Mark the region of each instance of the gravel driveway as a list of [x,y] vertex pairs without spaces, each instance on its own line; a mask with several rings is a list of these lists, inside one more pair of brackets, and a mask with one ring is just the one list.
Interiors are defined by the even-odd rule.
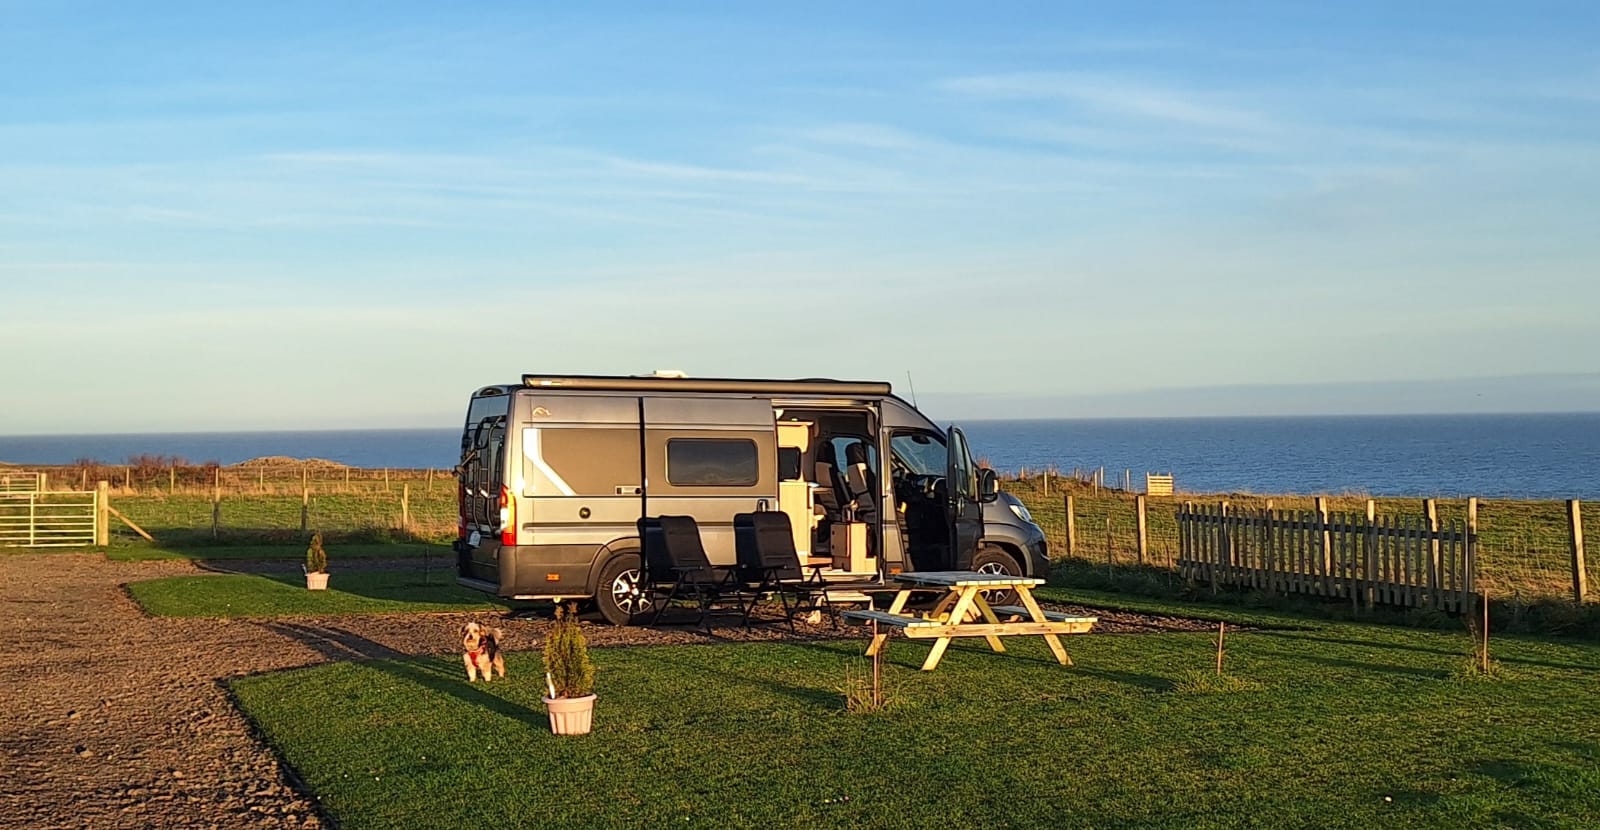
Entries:
[[[128,582],[203,571],[192,562],[110,563],[98,554],[0,555],[0,758],[0,827],[324,827],[314,802],[297,789],[290,774],[233,705],[224,686],[227,678],[326,662],[455,652],[455,635],[464,621],[493,614],[453,614],[308,617],[258,621],[155,618],[144,615],[122,589]],[[706,643],[714,639],[685,629],[656,630],[585,625],[591,645]],[[1103,618],[1097,631],[1195,630],[1211,624],[1092,611]],[[536,649],[549,623],[544,618],[499,619],[511,650]],[[780,639],[791,636],[782,625],[717,629],[715,641]],[[800,637],[840,636],[826,627],[801,626]]]

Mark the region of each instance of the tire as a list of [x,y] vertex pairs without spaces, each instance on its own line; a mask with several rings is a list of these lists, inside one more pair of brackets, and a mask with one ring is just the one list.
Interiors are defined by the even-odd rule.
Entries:
[[[1002,574],[1021,577],[1025,573],[1019,560],[1005,549],[991,544],[982,544],[974,556],[970,568],[974,572]],[[1011,590],[983,591],[984,599],[991,605],[1011,605],[1017,601],[1016,592]]]
[[639,588],[640,562],[638,554],[625,554],[614,558],[603,568],[597,581],[594,602],[596,608],[604,619],[614,625],[642,625],[655,615],[656,608],[653,598]]

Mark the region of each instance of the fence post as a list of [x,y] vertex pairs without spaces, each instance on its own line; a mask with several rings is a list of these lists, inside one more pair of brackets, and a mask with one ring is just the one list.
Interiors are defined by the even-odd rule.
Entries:
[[1443,607],[1439,593],[1441,579],[1441,542],[1439,537],[1440,529],[1436,499],[1425,499],[1423,505],[1429,536],[1429,568],[1427,576],[1427,584],[1429,592],[1429,603],[1436,609]]
[[309,529],[309,486],[303,481],[302,498],[302,502],[300,518],[300,530],[306,533]]
[[221,506],[220,486],[214,486],[212,508],[212,525],[211,529],[213,538],[217,538],[219,534]]
[[1064,502],[1066,529],[1066,556],[1070,558],[1076,555],[1076,527],[1074,497],[1070,492],[1064,496]]
[[1467,538],[1463,546],[1463,573],[1458,580],[1458,586],[1461,590],[1460,607],[1470,612],[1469,603],[1475,589],[1475,565],[1478,525],[1479,497],[1469,497],[1467,507]]
[[383,468],[385,490],[390,490],[390,483],[389,468]]
[[1147,519],[1147,510],[1146,497],[1143,493],[1136,496],[1138,561],[1140,565],[1145,565],[1148,552]]
[[1573,588],[1575,602],[1581,606],[1586,598],[1586,570],[1581,507],[1581,503],[1577,498],[1567,501],[1573,572]]
[[[1272,533],[1274,500],[1268,499],[1261,513],[1261,523],[1255,535],[1257,546],[1255,553],[1255,570],[1264,574],[1261,586],[1268,597],[1274,596],[1276,589],[1275,584],[1279,561],[1279,549],[1287,546],[1278,544],[1277,540]],[[1286,551],[1293,551],[1291,545]]]
[[1333,596],[1332,583],[1333,560],[1332,551],[1332,536],[1329,526],[1329,511],[1327,498],[1321,496],[1314,498],[1314,509],[1318,518],[1318,526],[1321,550],[1321,580],[1324,596]]
[[400,506],[401,506],[401,531],[409,530],[410,526],[409,501],[409,482],[403,484]]
[[1219,506],[1219,564],[1225,563],[1226,570],[1224,579],[1232,585],[1237,585],[1236,581],[1232,534],[1229,524],[1229,518],[1231,514],[1231,503],[1223,499]]
[[1374,608],[1376,600],[1376,590],[1373,577],[1377,567],[1376,558],[1377,552],[1375,500],[1367,499],[1365,507],[1366,526],[1364,536],[1364,564],[1365,604],[1368,609]]
[[169,495],[176,493],[176,464],[169,465]]
[[125,466],[124,488],[132,492],[131,471],[131,466]]
[[107,546],[109,542],[109,481],[103,479],[97,481],[96,496],[95,543],[98,546]]

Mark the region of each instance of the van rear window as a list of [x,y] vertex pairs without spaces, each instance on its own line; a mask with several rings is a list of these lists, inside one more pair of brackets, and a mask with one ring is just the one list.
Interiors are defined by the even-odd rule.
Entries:
[[757,485],[759,479],[759,454],[756,442],[747,439],[699,438],[674,438],[667,441],[667,479],[672,486],[702,486],[745,487]]

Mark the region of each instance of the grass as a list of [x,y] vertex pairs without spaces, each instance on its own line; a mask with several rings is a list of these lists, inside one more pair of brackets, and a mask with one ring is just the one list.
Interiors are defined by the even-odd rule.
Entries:
[[[133,544],[109,547],[104,553],[109,561],[139,561],[184,559],[210,561],[234,561],[247,560],[304,562],[307,546],[302,543],[288,544],[219,544],[209,545]],[[456,555],[446,546],[426,543],[349,543],[328,546],[330,561],[335,569],[340,560],[348,560],[431,557],[439,570],[446,571],[453,567]]]
[[926,647],[896,639],[888,652],[897,705],[879,714],[847,714],[838,686],[862,649],[862,641],[600,649],[595,735],[575,739],[548,734],[536,654],[512,653],[508,681],[468,686],[453,658],[342,663],[233,681],[235,698],[343,828],[506,825],[580,828],[658,826],[1249,828],[1491,827],[1588,828],[1600,821],[1600,711],[1591,704],[1600,646],[1507,639],[1496,654],[1517,673],[1493,684],[1452,680],[1469,647],[1466,635],[1337,624],[1316,630],[1243,632],[1229,636],[1229,670],[1241,687],[1198,694],[1178,691],[1190,672],[1211,668],[1215,651],[1207,633],[1069,638],[1076,667],[1058,667],[1035,638],[1010,638],[1007,655],[992,655],[981,642],[956,644],[935,673],[916,672]]
[[422,574],[414,570],[358,571],[339,572],[335,568],[327,591],[307,591],[302,574],[214,574],[172,577],[131,583],[126,588],[134,600],[148,613],[158,616],[230,618],[492,610],[502,610],[507,606],[480,593],[456,586],[449,572],[433,574],[429,583],[422,582]]

